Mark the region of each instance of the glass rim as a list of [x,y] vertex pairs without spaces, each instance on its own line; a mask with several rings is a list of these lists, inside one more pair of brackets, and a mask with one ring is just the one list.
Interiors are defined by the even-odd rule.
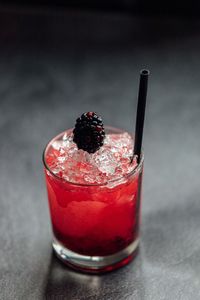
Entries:
[[[111,183],[119,181],[119,185],[123,179],[127,179],[134,175],[135,174],[139,173],[142,167],[144,160],[144,154],[142,150],[142,152],[141,159],[138,165],[130,172],[117,178],[110,180],[105,181],[107,182],[101,183],[78,183],[71,181],[65,179],[60,177],[54,173],[53,172],[46,162],[45,157],[46,151],[48,147],[52,141],[57,139],[59,136],[64,135],[65,132],[73,129],[71,128],[68,129],[58,134],[54,137],[49,140],[44,148],[43,152],[42,157],[43,164],[46,170],[49,171],[52,176],[58,180],[64,183],[67,183],[71,185],[78,186],[91,186],[89,187],[96,186],[105,186]],[[132,136],[129,132],[121,129],[109,126],[104,126],[106,130],[107,129],[113,130],[121,132],[126,132],[130,134]]]

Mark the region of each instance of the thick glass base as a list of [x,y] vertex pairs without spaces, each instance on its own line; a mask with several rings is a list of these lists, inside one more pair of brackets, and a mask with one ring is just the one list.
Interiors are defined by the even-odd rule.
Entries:
[[136,240],[124,249],[112,255],[106,256],[88,256],[79,254],[72,251],[66,248],[60,243],[55,239],[53,241],[53,248],[56,254],[60,260],[70,267],[79,271],[90,273],[99,273],[108,272],[121,267],[129,263],[134,257],[137,251],[139,243],[139,239]]

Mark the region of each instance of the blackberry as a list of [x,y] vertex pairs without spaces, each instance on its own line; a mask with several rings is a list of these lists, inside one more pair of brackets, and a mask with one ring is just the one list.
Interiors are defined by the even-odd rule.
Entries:
[[105,136],[105,132],[102,121],[102,118],[95,113],[93,112],[86,112],[88,113],[83,113],[76,121],[75,127],[73,131],[73,140],[77,145],[78,149],[81,149],[88,152],[89,153],[93,153],[100,149],[100,148],[103,144],[103,143]]

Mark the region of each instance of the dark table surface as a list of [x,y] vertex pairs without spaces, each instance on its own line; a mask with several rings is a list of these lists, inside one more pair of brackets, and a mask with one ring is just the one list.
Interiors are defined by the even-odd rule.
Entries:
[[[0,299],[38,299],[97,300],[146,299],[150,300],[173,299],[200,300],[200,122],[200,70],[199,66],[200,40],[200,21],[196,19],[187,19],[164,17],[145,17],[122,14],[74,12],[2,11],[0,15],[0,131],[1,135],[0,158]],[[144,141],[145,155],[145,168],[140,252],[136,259],[126,267],[112,273],[99,276],[79,274],[63,266],[52,254],[51,243],[51,231],[41,156],[46,142],[56,134],[73,125],[76,118],[83,111],[94,110],[100,113],[107,124],[132,130],[134,124],[138,82],[138,71],[145,66],[151,70],[151,74]]]

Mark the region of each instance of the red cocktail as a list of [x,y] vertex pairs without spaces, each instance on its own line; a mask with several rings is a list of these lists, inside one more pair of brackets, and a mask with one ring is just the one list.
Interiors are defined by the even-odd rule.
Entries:
[[49,204],[54,237],[53,246],[56,253],[66,263],[76,268],[91,272],[108,271],[128,263],[132,258],[138,245],[139,223],[143,157],[138,166],[135,159],[132,158],[133,150],[133,141],[131,136],[126,132],[112,128],[107,128],[105,138],[104,144],[99,150],[94,153],[88,153],[82,150],[79,150],[73,140],[73,131],[69,130],[59,135],[49,142],[44,152],[44,161]]

